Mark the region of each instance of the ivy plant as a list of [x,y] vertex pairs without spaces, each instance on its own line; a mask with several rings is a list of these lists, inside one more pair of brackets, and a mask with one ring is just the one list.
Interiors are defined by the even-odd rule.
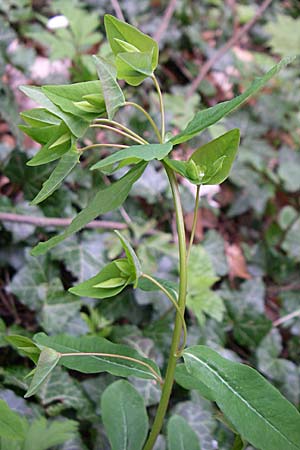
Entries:
[[[293,58],[284,59],[255,81],[240,96],[198,112],[185,128],[176,135],[166,133],[163,96],[155,73],[159,55],[158,44],[151,38],[132,26],[108,14],[104,18],[107,37],[112,51],[110,59],[94,58],[99,80],[73,84],[37,87],[23,86],[22,91],[41,106],[21,113],[25,123],[21,129],[42,146],[28,164],[35,167],[57,160],[57,165],[32,202],[37,204],[43,201],[57,189],[86,152],[100,147],[115,148],[115,152],[94,164],[89,168],[111,175],[121,170],[122,175],[111,183],[100,188],[64,232],[36,245],[31,252],[36,256],[43,254],[80,230],[92,220],[121,206],[126,199],[134,183],[142,176],[146,166],[154,160],[161,164],[166,173],[173,197],[178,236],[179,284],[155,277],[145,271],[130,242],[121,234],[116,232],[124,251],[124,256],[109,263],[93,277],[69,289],[75,295],[108,301],[129,286],[146,291],[159,290],[163,292],[176,310],[173,333],[166,372],[161,374],[156,363],[129,346],[117,344],[98,336],[75,337],[62,334],[54,336],[39,333],[32,339],[10,335],[9,342],[34,361],[36,367],[31,373],[31,383],[26,397],[34,395],[58,364],[86,374],[105,372],[125,378],[132,376],[150,380],[161,388],[161,397],[151,429],[142,397],[127,380],[119,380],[109,385],[103,393],[101,403],[102,419],[112,450],[152,450],[165,420],[174,381],[183,387],[195,389],[204,397],[216,403],[223,415],[223,423],[236,433],[235,448],[243,449],[249,444],[263,450],[300,450],[300,415],[296,408],[256,371],[246,365],[228,360],[209,347],[201,345],[186,348],[187,331],[185,317],[188,281],[188,265],[195,232],[200,189],[201,185],[220,184],[228,177],[238,150],[240,135],[238,128],[231,130],[194,151],[188,160],[179,161],[172,157],[172,151],[178,145],[189,140],[220,120],[256,93]],[[161,120],[159,125],[142,106],[126,99],[117,80],[122,80],[133,87],[138,86],[147,78],[151,79],[158,93]],[[181,450],[201,449],[197,436],[184,419],[174,415],[167,422],[168,450]],[[193,227],[189,243],[187,243],[177,177],[183,177],[196,186],[196,197]],[[127,106],[136,107],[149,121],[154,134],[148,139],[114,119],[118,110]],[[126,143],[94,143],[81,148],[82,138],[90,128],[111,131],[123,136]],[[0,423],[0,436],[8,436],[7,428],[12,416],[8,409],[3,408]],[[18,433],[11,432],[10,439],[18,439]]]

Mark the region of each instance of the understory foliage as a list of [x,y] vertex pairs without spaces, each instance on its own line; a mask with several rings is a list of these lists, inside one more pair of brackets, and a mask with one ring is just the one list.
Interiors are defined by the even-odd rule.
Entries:
[[[68,57],[71,61],[71,83],[24,84],[19,88],[29,99],[28,108],[23,110],[18,130],[12,127],[16,145],[23,146],[20,131],[39,145],[26,152],[8,146],[3,159],[3,176],[13,187],[1,200],[0,211],[44,218],[75,217],[60,233],[50,226],[43,230],[30,222],[22,227],[4,220],[1,273],[6,285],[2,295],[5,313],[0,321],[0,345],[6,359],[0,374],[0,450],[58,449],[166,450],[256,449],[267,450],[300,450],[299,379],[299,320],[297,316],[299,289],[295,283],[299,269],[299,153],[293,148],[300,143],[299,132],[293,129],[295,111],[299,116],[299,101],[288,92],[297,72],[297,60],[280,44],[281,61],[267,64],[257,61],[261,74],[255,78],[252,64],[241,68],[248,81],[236,96],[223,97],[219,103],[209,101],[214,85],[200,85],[198,93],[189,96],[181,86],[172,90],[159,66],[159,44],[149,35],[110,14],[104,14],[104,26],[107,40],[93,57],[89,54],[105,38],[98,32],[99,14],[86,11],[80,2],[53,2],[55,11],[69,20],[67,26],[51,33],[40,25],[32,26],[32,9],[26,9],[24,37],[45,42],[53,59]],[[84,229],[100,216],[115,232]],[[255,104],[239,113],[235,110],[260,91]],[[1,9],[12,25],[19,8],[8,8]],[[186,39],[195,46],[192,24],[185,29]],[[284,318],[273,320],[272,299]],[[11,66],[18,65],[9,52],[3,55]],[[17,31],[6,23],[6,40]],[[278,327],[289,327],[286,343]],[[267,89],[278,84],[278,92],[272,97]],[[199,107],[199,92],[209,105]],[[269,39],[271,48],[278,46],[274,36]],[[274,23],[264,27],[272,36]],[[247,10],[238,10],[241,23]],[[14,109],[6,120],[14,123]],[[278,21],[297,21],[279,16]],[[209,230],[202,239],[203,226]],[[177,21],[183,12],[177,9]]]

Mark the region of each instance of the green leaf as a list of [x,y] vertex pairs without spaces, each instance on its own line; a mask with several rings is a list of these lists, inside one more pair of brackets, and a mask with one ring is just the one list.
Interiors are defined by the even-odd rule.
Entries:
[[177,415],[173,415],[168,422],[167,428],[168,450],[200,450],[199,439],[194,431],[183,417]]
[[28,123],[30,126],[38,128],[45,128],[52,125],[60,125],[61,121],[61,120],[46,109],[44,108],[33,108],[20,113],[20,115],[24,121]]
[[70,420],[56,421],[49,423],[44,417],[40,417],[40,418],[33,421],[30,426],[26,433],[26,437],[23,445],[21,450],[46,450],[55,446],[62,444],[67,441],[75,437],[76,431],[77,431],[78,423]]
[[[87,121],[93,120],[95,117],[103,115],[106,111],[105,104],[102,91],[101,82],[97,80],[93,81],[90,81],[65,85],[48,85],[42,87],[42,92],[57,106],[63,111],[67,113],[70,113],[76,116],[80,116]],[[97,105],[94,105],[94,110],[90,112],[78,107],[78,102],[82,101],[84,96],[89,95],[94,95],[96,94],[102,96],[102,102],[99,101]]]
[[79,161],[80,157],[80,154],[74,145],[61,159],[56,167],[47,180],[43,184],[42,188],[35,198],[32,200],[31,204],[35,205],[43,201],[51,195],[60,185],[64,179],[69,174]]
[[84,134],[87,129],[89,125],[88,121],[82,119],[81,117],[70,114],[63,111],[52,102],[44,93],[41,88],[33,86],[20,86],[20,90],[26,95],[40,105],[45,109],[54,115],[58,117],[65,123],[75,137],[80,137]]
[[[159,277],[152,276],[152,278],[160,283],[171,295],[177,299],[178,295],[178,284],[172,281],[163,279]],[[137,287],[140,289],[147,292],[155,291],[159,291],[160,289],[159,287],[150,280],[146,278],[140,278]]]
[[186,390],[198,390],[202,397],[206,398],[207,400],[214,401],[214,395],[212,391],[208,389],[206,385],[201,381],[197,378],[189,374],[184,364],[180,364],[176,366],[175,375],[175,381]]
[[9,335],[11,336],[6,336],[5,339],[11,345],[16,348],[23,354],[29,358],[35,363],[37,363],[41,351],[37,345],[29,338],[25,336],[17,335]]
[[119,238],[124,249],[130,268],[130,273],[133,277],[133,281],[134,287],[135,289],[137,286],[138,280],[142,273],[141,264],[135,252],[131,246],[129,242],[125,237],[121,235],[121,233],[116,230],[115,231],[115,232]]
[[99,214],[104,214],[117,208],[125,201],[130,191],[132,186],[141,176],[146,166],[146,163],[140,163],[134,167],[120,179],[114,183],[99,190],[97,194],[81,212],[75,217],[70,225],[66,228],[65,232],[52,238],[45,242],[38,244],[32,251],[32,255],[37,256],[43,254],[82,228],[88,223],[96,218]]
[[111,445],[112,450],[141,450],[146,438],[149,426],[147,414],[143,399],[129,382],[123,380],[119,380],[108,386],[102,395],[101,400],[101,410],[103,423]]
[[101,82],[108,118],[108,119],[112,120],[116,112],[125,102],[125,98],[123,93],[119,85],[116,80],[116,70],[114,66],[104,59],[99,57],[94,56],[94,60],[97,70],[99,78]]
[[[126,44],[131,44],[131,50],[127,45],[127,52],[132,52],[132,50],[137,49],[141,52],[145,52],[152,53],[151,67],[153,72],[157,66],[159,50],[157,42],[131,25],[119,20],[113,16],[106,14],[104,17],[104,21],[107,37],[112,50],[116,57],[119,53],[124,53],[124,49],[126,49]],[[119,42],[124,40],[124,43]]]
[[117,75],[118,79],[123,79],[129,84],[133,86],[138,86],[145,78],[150,77],[153,73],[151,65],[152,57],[152,52],[137,52],[131,53],[119,53],[116,58]]
[[284,59],[272,68],[263,76],[255,79],[255,80],[245,92],[231,100],[220,103],[212,107],[197,113],[194,118],[190,121],[185,129],[177,135],[170,139],[174,145],[187,141],[202,131],[217,122],[242,104],[246,100],[257,92],[274,76],[284,67],[295,59],[295,57],[289,57]]
[[234,426],[242,437],[255,447],[264,450],[300,450],[300,415],[296,408],[291,404],[270,384],[257,372],[248,366],[227,360],[214,351],[204,346],[195,346],[185,350],[183,355],[188,372],[205,384],[208,388],[214,392],[215,400],[221,410]]
[[[199,183],[212,185],[221,183],[228,177],[237,152],[240,138],[240,133],[238,129],[234,129],[221,136],[196,150],[192,155],[189,160],[194,162],[204,173],[203,179]],[[224,158],[219,166],[217,162]]]
[[[69,289],[69,292],[79,296],[86,297],[102,299],[103,298],[108,298],[116,295],[122,291],[130,281],[128,275],[123,275],[116,263],[126,261],[125,259],[121,259],[112,262],[106,265],[98,274],[91,278]],[[118,282],[117,284],[112,280],[116,280],[116,279],[124,281],[122,283]]]
[[58,363],[61,355],[54,350],[46,347],[42,349],[32,380],[28,390],[25,395],[25,399],[35,394],[40,387],[45,382],[49,375]]
[[[74,138],[69,131],[66,125],[62,121],[60,126],[54,128],[50,137],[42,148],[38,152],[33,158],[26,163],[29,166],[36,166],[48,163],[62,157],[65,153],[69,151],[72,145]],[[47,127],[44,127],[39,129],[42,133]],[[62,137],[64,137],[63,142],[60,142]]]
[[49,336],[43,333],[38,333],[34,338],[37,344],[49,347],[61,353],[104,353],[116,356],[79,356],[61,357],[60,362],[65,367],[84,373],[96,373],[107,372],[113,375],[125,377],[132,376],[145,379],[156,379],[154,373],[146,366],[137,362],[116,357],[119,355],[136,359],[147,364],[158,374],[160,373],[156,364],[151,360],[143,357],[135,350],[128,346],[119,344],[115,344],[101,337],[89,336],[74,337],[65,335]]
[[47,143],[53,136],[53,135],[57,130],[57,125],[46,126],[40,127],[34,127],[22,125],[18,125],[19,129],[26,134],[33,140],[43,145]]
[[8,406],[5,401],[0,399],[0,436],[1,438],[17,440],[23,440],[25,431],[24,427],[24,423],[16,412],[12,411]]
[[169,154],[173,147],[171,143],[164,144],[152,144],[138,145],[134,145],[130,147],[116,152],[100,161],[92,166],[90,170],[100,169],[116,163],[125,160],[129,158],[137,158],[137,161],[141,160],[146,161],[150,161],[154,159],[162,160],[164,158]]

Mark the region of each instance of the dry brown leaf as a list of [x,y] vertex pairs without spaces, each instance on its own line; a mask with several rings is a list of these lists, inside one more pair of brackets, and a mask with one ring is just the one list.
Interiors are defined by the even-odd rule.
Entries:
[[247,269],[245,258],[242,251],[241,247],[237,244],[230,244],[226,243],[225,246],[225,251],[229,268],[229,278],[232,279],[237,277],[244,279],[250,279],[251,277]]

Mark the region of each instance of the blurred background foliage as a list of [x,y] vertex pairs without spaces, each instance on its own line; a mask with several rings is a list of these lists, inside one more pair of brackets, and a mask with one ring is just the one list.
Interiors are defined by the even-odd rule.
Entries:
[[[22,84],[64,83],[97,79],[91,54],[105,55],[109,50],[103,36],[103,15],[123,13],[126,20],[159,40],[161,56],[158,73],[165,96],[167,128],[173,132],[183,128],[197,110],[231,98],[243,90],[253,78],[267,70],[279,57],[300,53],[300,6],[297,0],[274,1],[230,50],[217,59],[208,73],[197,86],[190,86],[205,62],[255,15],[259,2],[252,0],[179,0],[170,3],[162,0],[121,0],[117,2],[102,0],[0,0],[0,230],[0,395],[14,411],[26,418],[32,437],[31,448],[42,449],[37,439],[40,433],[49,433],[49,447],[66,450],[87,449],[110,449],[101,424],[100,394],[114,378],[110,375],[82,376],[58,367],[31,402],[22,398],[27,388],[25,376],[31,368],[30,361],[10,347],[4,338],[11,333],[31,336],[40,330],[50,334],[97,335],[131,345],[145,356],[152,356],[163,370],[169,348],[174,314],[161,293],[128,289],[114,299],[99,301],[75,297],[65,291],[74,283],[92,277],[107,261],[121,254],[120,243],[109,228],[86,230],[57,247],[44,257],[34,258],[29,255],[30,248],[38,241],[57,232],[57,227],[3,220],[4,212],[28,218],[70,218],[85,205],[88,198],[105,181],[100,174],[84,169],[106,154],[106,150],[91,152],[67,179],[62,188],[37,207],[29,204],[51,170],[51,166],[29,167],[25,163],[37,151],[37,145],[18,130],[20,110],[33,106],[17,88]],[[239,155],[228,181],[219,187],[207,187],[202,190],[195,247],[191,256],[187,320],[189,333],[188,344],[206,343],[231,359],[246,362],[259,370],[298,408],[300,401],[300,285],[299,278],[300,256],[300,71],[298,62],[285,69],[250,103],[190,142],[176,148],[175,155],[184,159],[198,146],[234,127],[240,128],[242,137]],[[165,175],[159,163],[148,166],[142,179],[136,183],[124,207],[100,218],[122,224],[133,242],[146,271],[175,281],[177,276],[177,254],[171,196]],[[171,410],[185,417],[198,435],[202,450],[232,449],[234,435],[225,428],[214,405],[197,394],[175,386]],[[138,91],[126,86],[127,98],[142,103],[159,121],[156,96],[151,81],[146,80]],[[143,396],[152,418],[159,399],[159,391],[150,381],[131,379],[133,384]],[[143,117],[129,107],[119,113],[120,119],[148,136],[151,131]],[[181,187],[187,232],[191,230],[194,190],[183,182]],[[86,145],[95,139],[107,142],[117,138],[103,133],[85,135],[82,144]],[[161,29],[166,9],[173,5],[173,13],[165,31]],[[157,450],[167,448],[163,434],[156,445]],[[13,448],[3,441],[0,449]],[[50,441],[53,434],[58,436],[58,441]]]

